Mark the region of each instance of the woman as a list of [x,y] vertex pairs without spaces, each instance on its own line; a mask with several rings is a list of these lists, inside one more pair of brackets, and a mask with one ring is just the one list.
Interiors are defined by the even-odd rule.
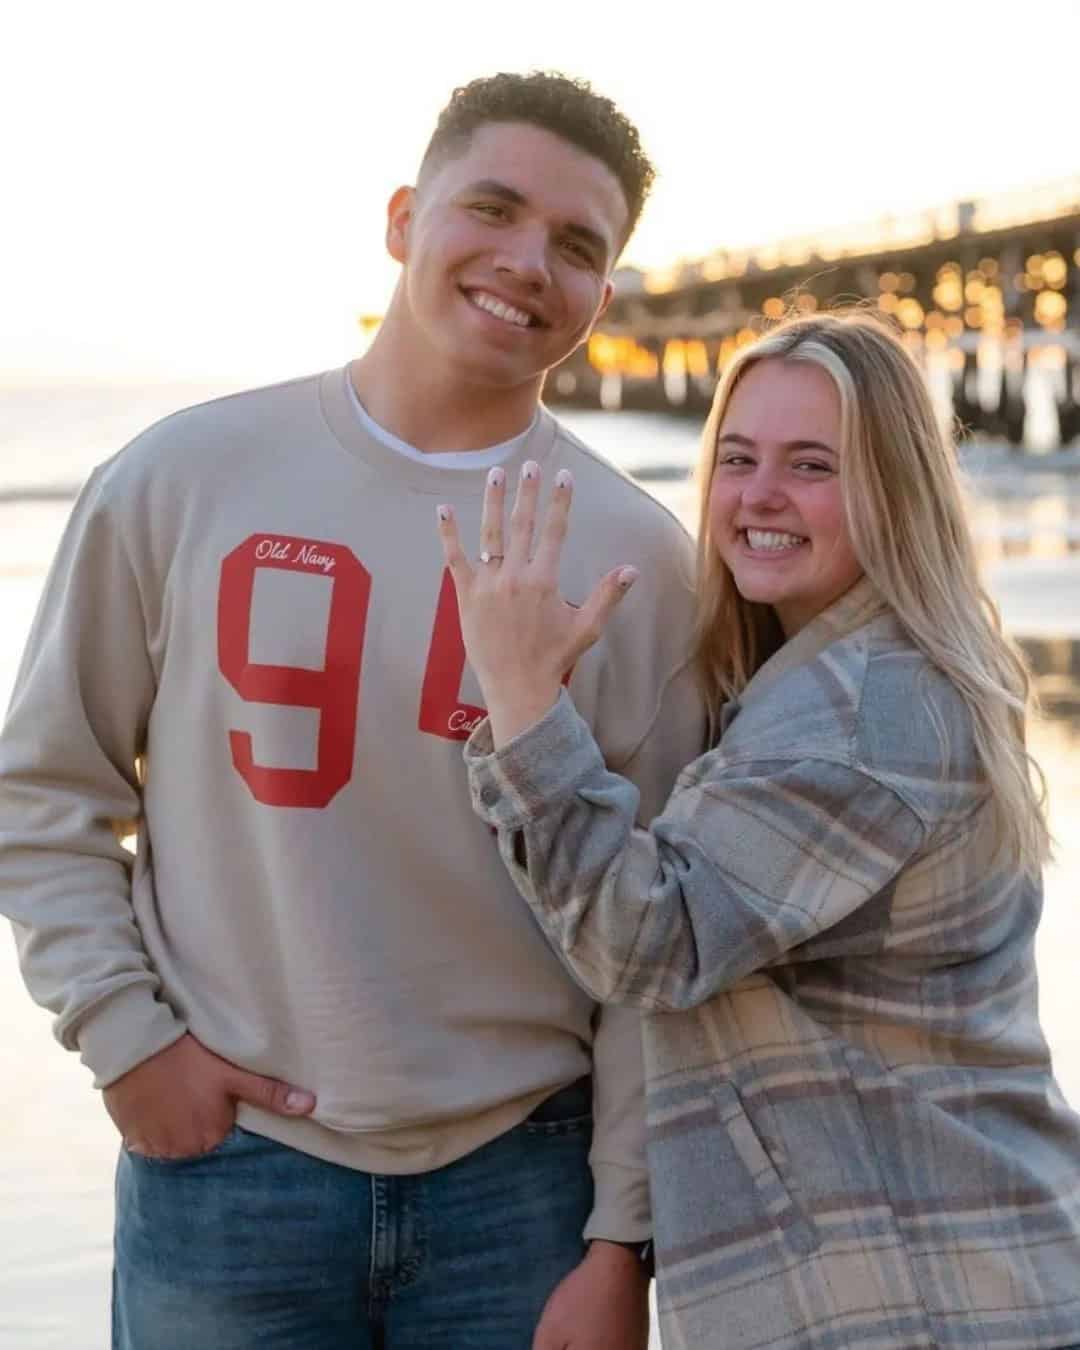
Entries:
[[705,433],[701,477],[698,663],[718,721],[717,745],[685,770],[665,810],[647,830],[635,828],[635,791],[606,767],[560,682],[634,580],[633,568],[616,568],[578,610],[559,599],[557,565],[573,487],[561,474],[532,555],[539,489],[535,468],[522,482],[505,536],[501,481],[488,486],[479,565],[466,560],[449,510],[438,512],[469,654],[490,714],[466,747],[475,808],[498,829],[502,855],[549,940],[595,998],[645,1009],[650,1165],[662,1335],[666,1347],[1061,1347],[1080,1342],[1080,1129],[1055,1084],[1037,1015],[1033,947],[1048,836],[1023,740],[1028,678],[981,588],[954,467],[919,372],[897,339],[867,315],[797,319],[744,349],[724,372]]

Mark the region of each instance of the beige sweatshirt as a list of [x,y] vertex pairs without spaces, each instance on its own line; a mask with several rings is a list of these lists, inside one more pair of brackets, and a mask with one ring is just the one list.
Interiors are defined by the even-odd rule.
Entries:
[[[309,1153],[370,1172],[411,1173],[445,1165],[518,1123],[548,1093],[594,1067],[596,1204],[587,1235],[634,1239],[649,1233],[637,1014],[598,1010],[551,952],[500,863],[493,836],[471,811],[460,748],[483,712],[463,654],[454,595],[435,532],[435,504],[452,502],[467,540],[476,538],[484,469],[448,473],[406,459],[362,430],[348,401],[347,371],[340,370],[188,409],[154,426],[93,475],[75,508],[44,591],[0,745],[0,909],[13,920],[28,988],[56,1017],[56,1033],[106,1085],[189,1030],[219,1056],[317,1093],[315,1117],[289,1120],[241,1105],[240,1124]],[[684,662],[692,610],[688,540],[674,518],[542,412],[525,445],[505,466],[511,482],[526,457],[539,460],[548,484],[563,465],[575,474],[575,520],[562,575],[567,598],[580,599],[609,566],[632,560],[643,573],[601,642],[577,664],[570,688],[612,765],[638,783],[646,817],[662,806],[679,768],[702,749],[703,711]],[[137,820],[135,864],[117,840]]]

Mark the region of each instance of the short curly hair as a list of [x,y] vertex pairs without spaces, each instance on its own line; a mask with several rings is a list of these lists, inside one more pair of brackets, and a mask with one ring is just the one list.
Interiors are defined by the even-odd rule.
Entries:
[[472,81],[455,89],[441,113],[422,160],[419,174],[445,155],[461,153],[474,131],[484,124],[500,122],[525,122],[550,132],[605,163],[620,183],[628,208],[627,239],[634,230],[655,178],[655,169],[641,145],[637,128],[609,99],[595,92],[587,81],[552,71],[536,71],[526,74],[504,72]]

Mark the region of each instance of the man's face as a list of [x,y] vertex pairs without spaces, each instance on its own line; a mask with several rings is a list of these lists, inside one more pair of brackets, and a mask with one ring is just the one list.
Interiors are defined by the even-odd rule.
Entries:
[[619,181],[602,162],[551,133],[526,123],[485,124],[474,132],[464,152],[431,165],[416,189],[399,189],[389,207],[388,248],[404,266],[402,317],[418,337],[417,360],[439,360],[467,381],[505,389],[533,380],[568,355],[588,334],[611,297],[610,273],[628,225],[628,209]]

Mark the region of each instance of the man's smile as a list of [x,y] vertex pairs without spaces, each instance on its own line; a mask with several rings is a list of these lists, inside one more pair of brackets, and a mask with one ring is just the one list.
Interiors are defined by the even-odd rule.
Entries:
[[536,328],[545,326],[537,315],[500,299],[488,291],[475,288],[463,288],[462,293],[473,306],[498,319],[521,328]]

